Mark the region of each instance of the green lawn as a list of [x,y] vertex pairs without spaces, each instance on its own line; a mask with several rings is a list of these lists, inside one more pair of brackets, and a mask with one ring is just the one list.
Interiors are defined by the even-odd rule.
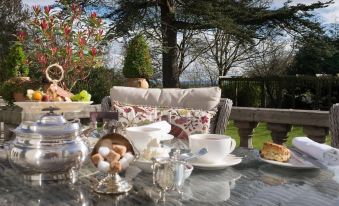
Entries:
[[[264,142],[271,141],[271,137],[270,132],[267,128],[267,127],[266,123],[259,123],[258,127],[254,129],[254,135],[252,140],[254,148],[256,148],[260,149],[262,146]],[[297,126],[293,126],[292,130],[288,133],[289,137],[287,143],[288,146],[292,145],[291,144],[292,139],[295,137],[301,136],[305,136],[303,132],[303,131],[302,127]],[[237,141],[237,145],[239,145],[240,139],[238,134],[237,129],[234,125],[233,121],[232,121],[228,124],[227,128],[226,135],[228,135],[235,139]],[[326,143],[330,144],[330,136],[327,136],[326,141]]]

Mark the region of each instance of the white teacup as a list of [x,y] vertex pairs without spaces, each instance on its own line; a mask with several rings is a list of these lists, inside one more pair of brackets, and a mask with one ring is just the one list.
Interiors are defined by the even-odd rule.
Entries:
[[189,147],[193,153],[195,153],[202,148],[207,148],[208,152],[208,153],[198,158],[198,160],[205,162],[211,163],[215,163],[219,162],[223,159],[235,149],[236,145],[236,141],[230,137],[225,135],[213,134],[196,134],[194,135],[190,135],[189,138]]
[[138,150],[141,152],[145,149],[147,148],[147,144],[154,138],[159,138],[163,135],[163,131],[162,130],[158,128],[140,127],[128,127],[130,128],[126,128],[126,137],[130,142],[131,140],[133,144],[136,148]]

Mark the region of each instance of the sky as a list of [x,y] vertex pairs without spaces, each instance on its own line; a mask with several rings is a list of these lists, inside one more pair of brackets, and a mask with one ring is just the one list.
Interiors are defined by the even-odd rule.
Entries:
[[[334,0],[334,3],[329,6],[329,7],[322,9],[316,10],[315,12],[317,16],[319,16],[321,22],[325,24],[330,23],[339,23],[339,0]],[[308,4],[317,2],[320,0],[293,0],[292,6],[294,4],[302,3],[303,4]],[[281,7],[286,0],[273,0],[272,8],[277,8]],[[319,1],[325,2],[328,0],[321,0]]]
[[[317,16],[319,16],[321,22],[325,24],[329,23],[333,23],[335,22],[339,23],[339,0],[334,0],[335,3],[330,6],[330,7],[316,11]],[[36,5],[40,5],[43,6],[52,4],[56,1],[54,0],[23,0],[23,3],[30,6]],[[272,8],[277,8],[281,7],[286,0],[273,0]],[[317,2],[319,0],[293,0],[293,4],[301,3],[306,4]],[[327,1],[325,0],[320,0],[323,1]]]

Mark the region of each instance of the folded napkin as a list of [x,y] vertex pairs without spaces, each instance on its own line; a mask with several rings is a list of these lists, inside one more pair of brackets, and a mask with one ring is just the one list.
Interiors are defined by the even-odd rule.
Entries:
[[324,144],[318,143],[306,137],[297,137],[292,140],[292,145],[301,151],[313,157],[318,160],[322,163],[326,165],[339,165],[339,150],[328,145]]
[[168,134],[171,130],[171,126],[168,122],[164,121],[161,121],[153,123],[146,125],[140,127],[155,128],[157,128],[163,130],[161,131]]

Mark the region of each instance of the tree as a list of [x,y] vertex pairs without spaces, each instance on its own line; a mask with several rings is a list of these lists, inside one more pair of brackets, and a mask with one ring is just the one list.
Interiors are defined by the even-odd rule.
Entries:
[[292,66],[289,73],[292,74],[305,74],[309,75],[322,74],[334,74],[339,73],[339,59],[338,61],[339,53],[339,48],[337,45],[336,40],[329,37],[324,34],[319,35],[312,33],[300,39],[298,45],[299,45],[298,52],[297,52]]
[[[22,23],[23,22],[27,19],[29,15],[27,9],[23,8],[23,6],[21,0],[0,0],[0,29],[1,27],[0,34],[0,65],[1,65],[6,55],[8,54],[9,50],[13,44],[13,43],[16,39],[15,35],[19,29],[23,26]],[[0,72],[2,73],[1,69],[0,67]]]
[[92,0],[83,0],[87,5],[92,4],[101,8],[106,7],[101,11],[106,11],[104,16],[108,18],[113,22],[109,33],[113,34],[122,35],[128,34],[132,30],[151,25],[159,24],[161,28],[162,46],[162,57],[163,83],[164,87],[174,87],[178,86],[179,81],[177,60],[178,62],[177,36],[178,32],[184,30],[200,30],[205,31],[216,28],[220,29],[237,38],[246,41],[251,41],[255,38],[260,38],[272,29],[282,29],[302,33],[309,30],[319,29],[319,24],[306,18],[313,16],[309,12],[315,9],[325,7],[332,3],[332,0],[324,3],[319,2],[308,5],[300,4],[293,6],[288,5],[292,1],[287,1],[284,7],[274,10],[259,0],[184,0],[118,0],[113,3],[104,1],[100,3]]
[[20,77],[25,77],[29,74],[29,69],[27,61],[26,56],[21,45],[19,44],[14,44],[11,48],[3,63],[1,67],[2,69],[2,74],[0,77],[0,81],[2,82],[7,80],[13,77],[17,77],[22,76]]
[[202,56],[203,58],[208,60],[213,64],[215,64],[218,70],[219,76],[226,76],[229,71],[233,68],[239,66],[253,57],[253,53],[255,46],[259,44],[260,41],[253,43],[255,42],[250,43],[242,40],[237,39],[235,36],[228,34],[222,30],[216,29],[215,31],[207,32],[204,36],[206,46],[207,50]]
[[252,54],[252,58],[246,62],[245,73],[246,76],[266,77],[267,76],[280,76],[286,74],[291,66],[294,57],[295,49],[294,50],[295,45],[295,41],[279,40],[274,38],[270,38],[262,42],[256,46]]

